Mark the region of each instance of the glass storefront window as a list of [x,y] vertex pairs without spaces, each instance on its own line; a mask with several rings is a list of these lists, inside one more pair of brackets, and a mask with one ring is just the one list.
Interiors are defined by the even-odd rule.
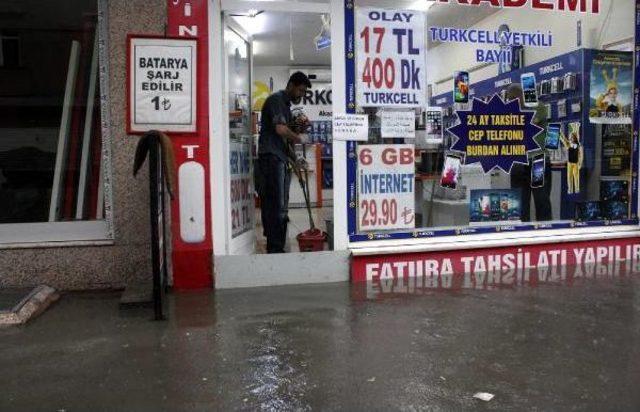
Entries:
[[[613,0],[596,13],[588,12],[473,6],[454,3],[370,1],[355,1],[352,26],[346,23],[347,31],[353,30],[354,48],[353,77],[347,76],[347,108],[352,84],[354,112],[368,115],[369,140],[348,146],[348,186],[355,188],[350,196],[349,232],[351,241],[438,236],[607,225],[637,224],[636,162],[633,147],[633,54],[627,51],[635,33],[633,1]],[[414,119],[409,129],[401,130],[407,119]]]
[[235,238],[253,229],[255,220],[252,178],[253,171],[252,150],[254,142],[253,135],[256,123],[251,110],[251,79],[250,50],[249,43],[233,30],[227,27],[225,34],[228,70],[228,87],[229,93],[228,100],[230,152],[230,190],[232,238]]
[[102,220],[104,216],[104,193],[101,182],[102,139],[101,135],[97,29],[97,1],[83,0],[70,1],[56,0],[44,2],[28,1],[11,3],[12,17],[3,20],[0,32],[0,223],[27,223],[90,220]]

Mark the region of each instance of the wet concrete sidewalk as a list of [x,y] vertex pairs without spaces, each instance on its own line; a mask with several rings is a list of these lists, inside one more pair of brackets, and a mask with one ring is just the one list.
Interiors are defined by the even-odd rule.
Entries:
[[[462,288],[446,291],[417,288],[418,296],[395,292],[386,296],[380,286],[352,287],[348,284],[235,290],[212,293],[189,293],[170,296],[167,322],[152,322],[149,308],[123,312],[118,309],[119,293],[67,294],[43,315],[23,327],[0,331],[0,411],[54,411],[319,410],[369,411],[410,410],[549,410],[638,411],[640,402],[640,275],[607,276],[493,289]],[[479,390],[496,394],[490,403],[471,398]]]

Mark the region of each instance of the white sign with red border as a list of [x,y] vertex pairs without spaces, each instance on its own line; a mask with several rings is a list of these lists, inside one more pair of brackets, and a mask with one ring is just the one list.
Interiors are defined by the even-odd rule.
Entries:
[[191,133],[196,131],[197,107],[197,83],[196,79],[197,61],[197,40],[192,39],[159,38],[128,36],[128,134],[142,133],[152,130],[160,130],[166,132]]
[[356,102],[361,107],[425,107],[426,94],[425,21],[424,13],[418,11],[365,8],[358,8],[356,16],[356,49],[357,67]]
[[379,144],[375,145],[358,145],[358,204],[359,212],[358,223],[360,231],[373,231],[415,228],[415,185],[414,144],[394,144],[386,145]]

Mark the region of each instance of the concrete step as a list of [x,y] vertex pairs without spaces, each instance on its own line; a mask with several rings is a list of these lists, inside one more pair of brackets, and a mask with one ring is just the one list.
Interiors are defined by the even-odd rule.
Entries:
[[215,289],[302,284],[324,283],[348,281],[349,277],[349,259],[350,253],[346,251],[325,251],[321,252],[271,254],[265,254],[230,256],[217,256],[214,263],[215,283]]

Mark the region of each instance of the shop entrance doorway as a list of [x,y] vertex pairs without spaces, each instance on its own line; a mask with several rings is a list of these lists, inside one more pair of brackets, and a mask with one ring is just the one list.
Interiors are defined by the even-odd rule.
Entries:
[[[313,86],[299,104],[292,106],[292,110],[302,110],[310,121],[304,145],[295,145],[298,155],[306,158],[309,165],[307,178],[311,213],[316,226],[329,235],[323,247],[324,251],[330,251],[333,213],[331,122],[332,110],[330,30],[330,3],[252,2],[223,2],[221,11],[220,50],[213,50],[212,70],[222,71],[220,88],[223,92],[222,99],[214,98],[212,102],[212,125],[213,199],[214,253],[217,262],[223,257],[253,256],[251,262],[257,262],[260,256],[266,256],[266,241],[260,216],[260,200],[257,195],[255,181],[262,105],[269,95],[285,88],[290,75],[299,70],[309,77]],[[302,189],[294,174],[289,193],[289,220],[286,251],[285,259],[302,259],[296,235],[309,229],[309,220]],[[219,286],[220,273],[225,263],[216,268],[216,286]]]

